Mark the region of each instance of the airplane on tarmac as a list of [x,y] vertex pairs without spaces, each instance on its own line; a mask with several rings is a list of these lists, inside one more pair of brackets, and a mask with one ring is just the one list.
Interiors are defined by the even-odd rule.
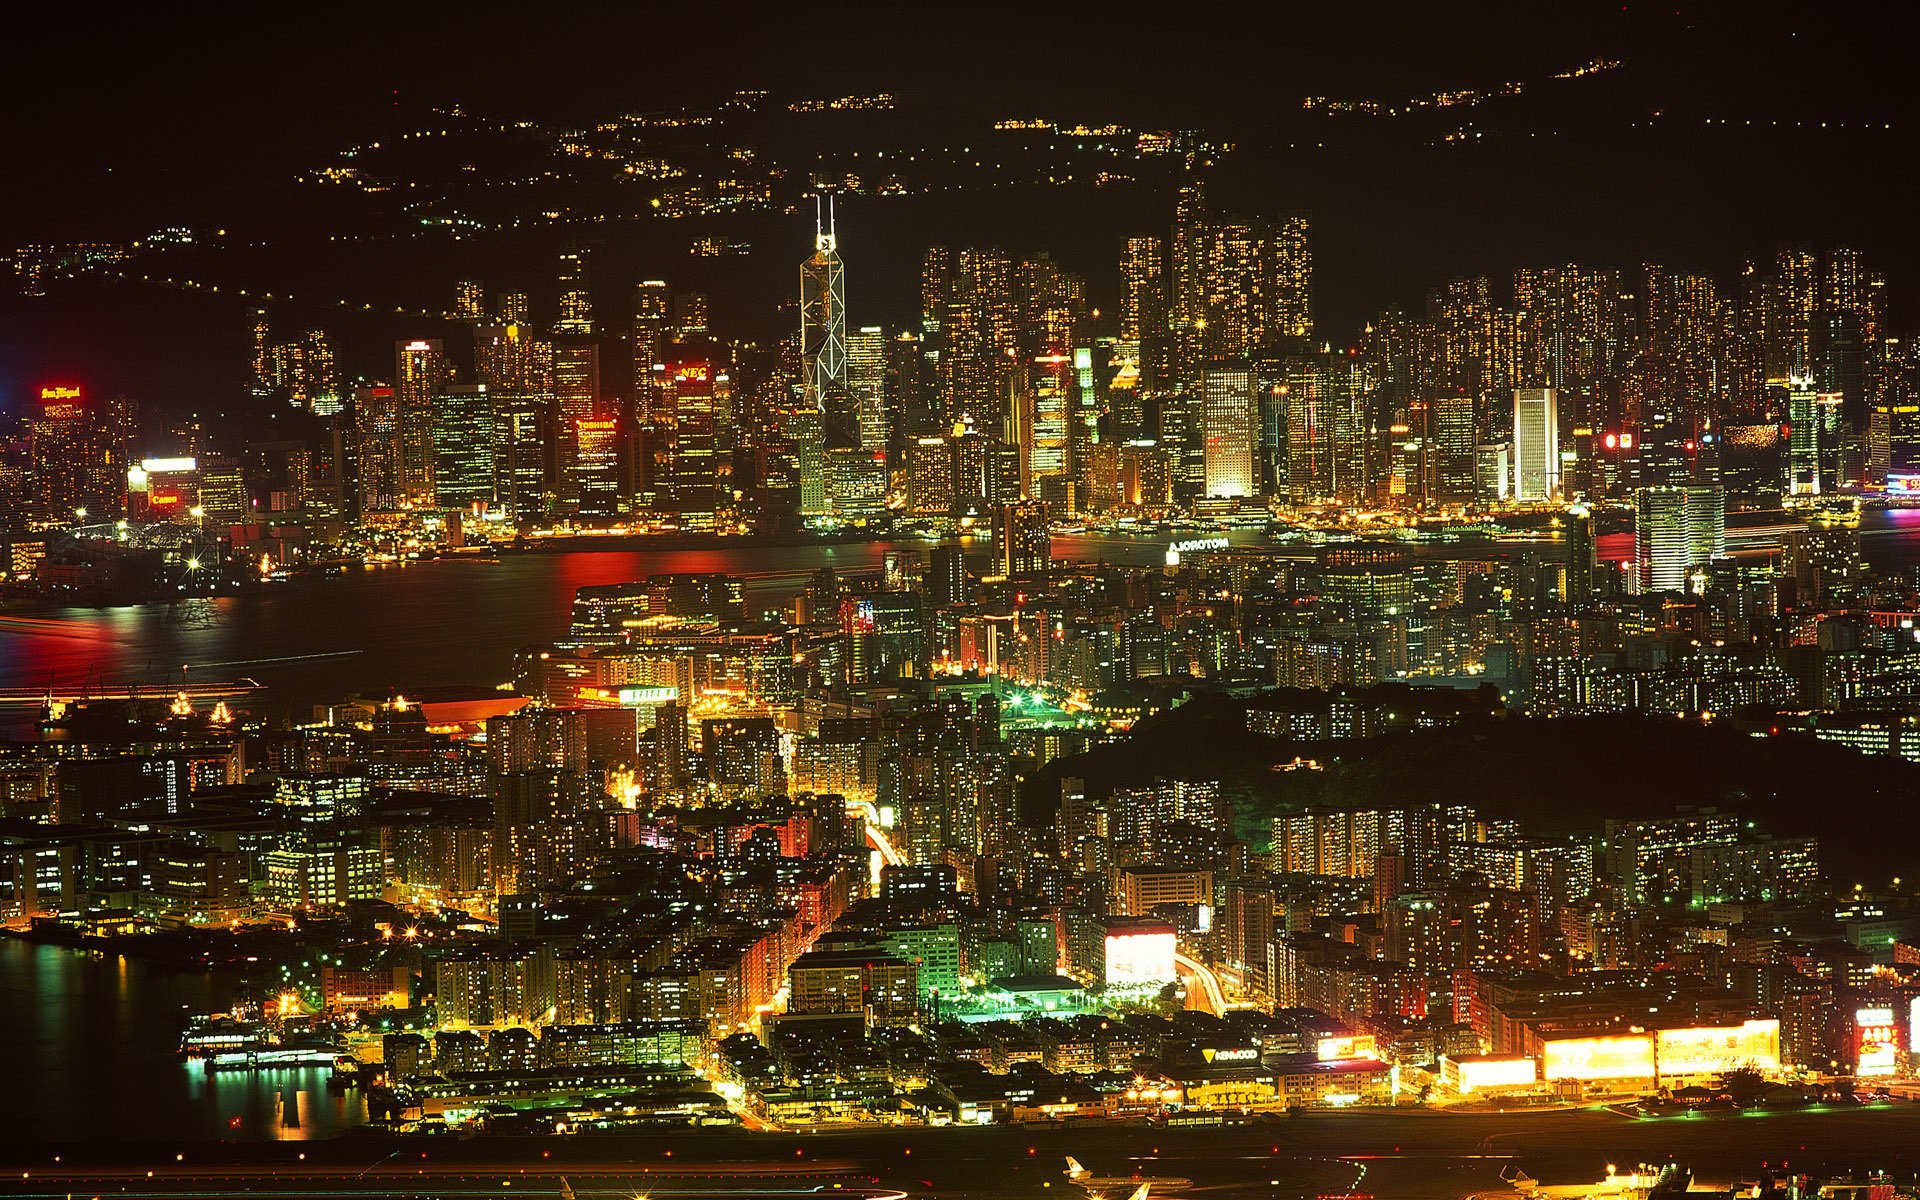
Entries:
[[1189,1179],[1167,1176],[1149,1176],[1138,1174],[1123,1176],[1096,1176],[1075,1158],[1067,1155],[1065,1173],[1069,1181],[1091,1192],[1106,1188],[1131,1187],[1137,1188],[1126,1200],[1147,1200],[1148,1190],[1155,1185],[1165,1188],[1183,1188],[1191,1185]]

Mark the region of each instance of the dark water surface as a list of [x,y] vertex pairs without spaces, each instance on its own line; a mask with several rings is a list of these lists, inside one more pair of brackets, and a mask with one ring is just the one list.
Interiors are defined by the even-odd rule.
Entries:
[[[0,938],[0,1035],[7,1049],[7,1082],[0,1094],[0,1142],[269,1140],[323,1138],[366,1119],[359,1092],[329,1092],[326,1068],[210,1074],[177,1054],[184,1014],[223,1009],[230,1000],[231,979],[218,973],[175,970],[109,954],[94,954]],[[297,1117],[297,1125],[287,1122],[288,1105]]]

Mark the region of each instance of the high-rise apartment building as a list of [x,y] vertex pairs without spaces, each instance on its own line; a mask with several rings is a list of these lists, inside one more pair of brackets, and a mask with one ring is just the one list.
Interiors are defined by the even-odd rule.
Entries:
[[1642,592],[1687,591],[1694,571],[1726,555],[1724,492],[1714,485],[1644,487],[1635,493],[1635,533],[1638,582]]
[[1037,501],[1029,500],[1002,506],[998,534],[1002,571],[1008,578],[1021,579],[1042,578],[1049,572],[1051,561],[1050,531],[1046,507]]
[[452,377],[440,340],[414,340],[397,342],[394,392],[398,438],[398,497],[403,503],[425,507],[434,503],[434,468],[435,464],[434,413],[435,398]]
[[1256,419],[1253,370],[1245,361],[1210,363],[1202,369],[1200,386],[1203,406],[1205,496],[1211,498],[1239,498],[1258,494],[1258,482],[1255,466]]
[[1513,499],[1524,502],[1550,500],[1561,491],[1561,462],[1559,442],[1559,421],[1555,390],[1551,388],[1521,388],[1513,391]]

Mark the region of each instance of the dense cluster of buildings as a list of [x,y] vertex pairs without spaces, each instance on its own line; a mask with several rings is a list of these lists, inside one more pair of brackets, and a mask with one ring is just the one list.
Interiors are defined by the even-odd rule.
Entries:
[[[255,313],[251,387],[285,416],[286,437],[234,446],[186,421],[161,437],[123,404],[53,385],[0,454],[0,574],[77,594],[139,571],[142,591],[209,591],[311,559],[593,530],[714,535],[913,527],[931,536],[868,577],[822,569],[780,596],[737,574],[675,574],[578,589],[565,634],[520,655],[510,692],[358,696],[275,725],[191,700],[50,702],[34,739],[0,743],[0,920],[64,936],[230,936],[326,949],[314,978],[289,976],[276,1020],[322,1013],[393,1115],[533,1114],[535,1121],[928,1119],[961,1123],[1405,1101],[1499,1090],[1546,1097],[1716,1087],[1731,1074],[1874,1077],[1903,1071],[1920,1035],[1920,912],[1903,889],[1835,889],[1817,839],[1663,794],[1579,830],[1412,794],[1370,805],[1285,805],[1241,769],[1314,772],[1421,731],[1607,713],[1649,713],[1920,761],[1920,575],[1871,568],[1833,495],[1898,498],[1920,481],[1912,353],[1886,330],[1884,283],[1853,250],[1784,251],[1727,285],[1666,267],[1522,269],[1499,301],[1486,278],[1449,281],[1420,315],[1387,311],[1344,346],[1314,323],[1311,221],[1223,214],[1197,182],[1181,192],[1170,233],[1125,239],[1120,304],[1096,310],[1081,279],[1047,255],[936,246],[923,261],[920,319],[903,328],[850,325],[834,208],[820,209],[791,339],[760,345],[711,328],[706,297],[647,280],[620,302],[591,290],[585,250],[563,252],[555,318],[535,323],[530,296],[459,285],[456,328],[396,344],[390,378],[347,379],[324,330],[282,331]],[[1269,537],[1176,539],[1159,567],[1054,562],[1063,525],[1171,520],[1266,531]],[[1222,761],[1085,778],[1148,717],[1210,703]],[[419,1017],[380,1037],[340,1014]],[[1602,546],[1630,514],[1632,550]]]
[[[1283,804],[1244,773],[1316,772],[1424,733],[1631,708],[1907,754],[1912,626],[1856,601],[1893,584],[1811,568],[1809,591],[1782,577],[1726,596],[1594,594],[1575,604],[1561,554],[1349,544],[1305,550],[1200,547],[1167,567],[1008,565],[953,543],[897,555],[870,577],[821,571],[772,609],[737,575],[674,575],[579,589],[566,636],[522,655],[512,691],[357,698],[275,726],[178,700],[79,702],[45,714],[38,739],[0,743],[0,917],[67,936],[240,936],[324,949],[325,968],[286,977],[296,1012],[414,1012],[409,1029],[348,1040],[395,1114],[587,1113],[596,1121],[1133,1118],[1184,1110],[1387,1102],[1506,1089],[1544,1097],[1708,1087],[1746,1066],[1768,1077],[1892,1074],[1911,1050],[1920,918],[1903,888],[1835,889],[1818,840],[1672,794],[1570,830],[1543,779],[1538,822],[1411,794],[1368,806]],[[1139,766],[1095,786],[1057,760],[1124,753],[1139,721],[1186,705],[1214,712],[1217,765]]]
[[1219,211],[1197,180],[1180,191],[1170,232],[1123,239],[1118,303],[1093,305],[1084,280],[1047,254],[934,246],[922,263],[919,319],[895,327],[852,323],[832,197],[821,207],[791,337],[758,343],[713,326],[707,296],[646,279],[620,298],[592,289],[588,250],[563,250],[551,319],[536,320],[531,294],[458,284],[449,327],[397,343],[382,378],[349,377],[325,329],[281,330],[261,308],[251,323],[250,388],[276,412],[276,438],[236,444],[190,420],[139,423],[131,405],[60,384],[43,389],[15,438],[0,444],[0,492],[12,574],[31,575],[46,554],[44,530],[77,526],[113,542],[118,521],[210,528],[237,550],[280,563],[341,549],[452,544],[579,528],[718,533],[1003,525],[1024,509],[1051,524],[1183,514],[1216,521],[1327,523],[1385,509],[1426,517],[1589,504],[1638,529],[1628,585],[1642,591],[1696,590],[1701,571],[1752,542],[1746,516],[1842,494],[1904,496],[1920,477],[1910,349],[1886,327],[1885,280],[1854,249],[1788,250],[1746,268],[1736,285],[1651,263],[1630,271],[1573,264],[1518,270],[1501,295],[1487,278],[1454,279],[1432,292],[1425,312],[1386,311],[1352,335],[1315,324],[1310,217],[1247,218]]

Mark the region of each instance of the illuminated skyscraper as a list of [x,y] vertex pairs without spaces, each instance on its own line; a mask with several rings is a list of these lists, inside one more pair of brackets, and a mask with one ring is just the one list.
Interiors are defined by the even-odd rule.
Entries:
[[1049,570],[1051,561],[1050,532],[1046,507],[1037,501],[1025,501],[1002,506],[997,531],[1001,564],[1004,576],[1014,579],[1032,579],[1044,577]]
[[949,422],[970,417],[980,429],[1003,429],[1019,373],[1018,345],[1019,323],[1011,261],[1004,252],[990,248],[962,250],[954,260],[954,271],[946,281],[940,326],[942,342],[937,372],[942,421]]
[[1346,355],[1320,354],[1279,359],[1272,382],[1274,403],[1284,403],[1286,501],[1296,505],[1338,501],[1349,504],[1365,499],[1371,489],[1362,367]]
[[547,436],[550,425],[551,397],[540,393],[490,391],[492,414],[492,455],[495,495],[502,508],[516,521],[533,522],[547,517],[550,507]]
[[1569,606],[1577,609],[1583,607],[1593,599],[1597,566],[1596,545],[1591,511],[1582,504],[1569,509],[1563,520],[1568,554],[1565,581],[1565,597]]
[[1018,423],[1019,440],[1011,439],[1021,449],[1021,477],[1023,494],[1040,498],[1044,481],[1069,474],[1068,428],[1076,387],[1071,353],[1053,352],[1036,356],[1030,364],[1025,392],[1016,399],[1022,416]]
[[1817,495],[1835,490],[1839,483],[1842,431],[1842,394],[1818,392],[1811,377],[1795,376],[1788,381],[1787,422],[1789,430],[1787,492],[1796,495]]
[[493,391],[550,393],[553,389],[553,348],[551,343],[531,339],[531,326],[521,323],[502,323],[477,326],[474,333],[475,372],[477,381],[486,385]]
[[847,386],[854,399],[854,420],[860,448],[867,451],[887,451],[890,425],[887,404],[888,344],[883,329],[875,326],[857,328],[847,339]]
[[1205,445],[1205,496],[1211,498],[1239,498],[1258,494],[1254,454],[1256,430],[1253,370],[1245,361],[1210,363],[1202,369],[1201,384]]
[[1636,553],[1639,586],[1642,592],[1688,591],[1693,570],[1726,556],[1724,492],[1717,486],[1662,486],[1640,489],[1635,493]]
[[551,434],[554,456],[551,477],[563,508],[576,503],[579,496],[577,431],[581,422],[593,419],[600,411],[601,391],[599,345],[589,337],[564,336],[556,339],[552,349],[553,373],[553,416],[555,427]]
[[1890,476],[1895,476],[1894,491],[1911,490],[1920,479],[1920,397],[1913,397],[1901,389],[1870,404],[1866,440],[1867,476],[1871,484],[1886,484]]
[[1268,233],[1266,274],[1269,285],[1269,300],[1263,328],[1267,341],[1284,340],[1304,341],[1312,337],[1314,327],[1312,291],[1313,261],[1310,216],[1303,212],[1290,212],[1272,224]]
[[934,375],[927,351],[927,338],[911,330],[902,330],[891,338],[887,346],[887,412],[893,444],[937,433],[941,428],[933,382]]
[[330,338],[324,330],[315,329],[307,332],[300,340],[271,345],[269,353],[270,361],[271,389],[292,403],[305,407],[319,415],[330,415],[341,410],[340,384]]
[[887,368],[887,341],[879,327],[864,327],[846,337],[845,385],[830,387],[823,398],[825,406],[826,503],[830,511],[843,520],[869,520],[882,514],[888,479],[888,421],[885,403]]
[[621,478],[621,427],[617,418],[578,420],[575,434],[576,458],[574,470],[578,491],[578,513],[584,517],[612,517],[620,511],[622,495]]
[[803,386],[808,389],[816,407],[822,406],[829,390],[848,387],[844,268],[837,250],[837,239],[831,197],[826,205],[824,226],[817,196],[815,252],[801,267],[801,349]]
[[1170,345],[1168,338],[1165,272],[1161,239],[1147,235],[1129,236],[1123,244],[1121,271],[1123,288],[1118,353],[1134,362],[1140,391],[1150,395],[1163,384],[1170,366]]
[[1021,261],[1016,273],[1016,291],[1020,309],[1019,317],[1018,348],[1026,354],[1043,353],[1077,344],[1083,339],[1087,308],[1084,281],[1077,275],[1065,270],[1048,254],[1042,253]]
[[1276,222],[1220,218],[1209,209],[1202,184],[1195,183],[1184,189],[1176,205],[1172,252],[1172,315],[1175,370],[1180,383],[1194,383],[1205,362],[1248,356],[1264,349],[1300,350],[1312,333],[1312,254],[1309,216],[1291,212]]
[[1766,320],[1766,372],[1769,380],[1782,380],[1797,376],[1814,377],[1816,369],[1813,343],[1818,294],[1815,256],[1805,249],[1783,248],[1776,254],[1775,271]]
[[824,418],[822,413],[803,402],[787,417],[787,432],[798,476],[797,514],[804,519],[815,519],[829,514]]
[[953,268],[951,252],[945,246],[934,246],[929,248],[923,260],[921,286],[921,314],[922,333],[936,353],[944,343],[940,335],[943,329],[945,310],[950,300],[950,288]]
[[683,339],[703,335],[708,332],[710,316],[709,298],[705,293],[688,291],[673,294],[669,328],[670,334]]
[[634,408],[637,419],[643,422],[651,421],[654,393],[660,385],[657,376],[663,350],[662,343],[670,317],[671,301],[667,284],[660,280],[642,280],[636,286],[631,343]]
[[402,503],[425,507],[434,503],[434,478],[435,454],[433,409],[436,395],[448,382],[451,374],[440,340],[417,340],[397,342],[394,393],[399,441],[398,496]]
[[[878,509],[884,489],[884,465],[877,489],[872,486],[873,453],[861,445],[868,423],[862,421],[861,406],[864,398],[856,394],[850,374],[846,323],[844,266],[837,250],[837,230],[831,197],[823,210],[816,196],[815,252],[801,266],[800,390],[802,410],[819,414],[819,421],[804,420],[793,426],[797,458],[808,464],[818,463],[825,478],[817,485],[802,477],[800,510],[803,517]],[[871,354],[863,354],[864,382],[872,384],[875,367]],[[884,375],[884,356],[878,370]]]
[[[381,386],[365,386],[355,389],[353,397],[353,442],[357,467],[357,487],[356,508],[362,514],[394,511],[400,507],[403,491],[403,463],[401,422],[396,388]],[[432,439],[429,406],[429,445]]]
[[492,503],[495,496],[495,470],[493,460],[493,401],[485,384],[447,385],[440,390],[433,409],[435,455],[434,492],[436,507],[454,510]]
[[485,289],[483,283],[477,280],[465,280],[455,283],[454,312],[461,320],[474,324],[484,323],[487,319],[485,303]]
[[27,497],[33,517],[65,523],[77,520],[94,523],[111,520],[125,512],[128,459],[125,444],[132,435],[132,410],[125,400],[105,403],[86,397],[78,386],[42,386],[25,424],[28,436]]
[[1430,424],[1433,430],[1433,498],[1446,503],[1465,503],[1473,500],[1476,450],[1475,406],[1473,397],[1455,391],[1438,395],[1430,402]]
[[712,529],[721,501],[718,485],[716,379],[715,363],[690,346],[666,358],[664,391],[654,419],[668,432],[668,457],[664,479],[666,496],[685,528]]
[[1551,388],[1514,389],[1513,397],[1513,498],[1523,502],[1549,500],[1561,491],[1558,417],[1555,391]]
[[594,331],[587,259],[585,251],[576,245],[570,245],[561,252],[559,263],[559,314],[553,330],[556,335],[591,337]]
[[954,448],[946,436],[918,438],[906,447],[908,510],[917,515],[948,516],[954,512]]
[[263,307],[252,309],[250,325],[251,351],[251,373],[250,390],[256,395],[262,396],[271,394],[274,386],[270,358],[270,327],[268,311]]

